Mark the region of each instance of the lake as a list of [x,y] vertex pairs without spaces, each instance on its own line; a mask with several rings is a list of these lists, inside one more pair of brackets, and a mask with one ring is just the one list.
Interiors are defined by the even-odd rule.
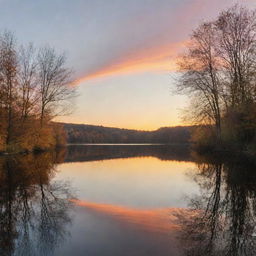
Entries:
[[255,255],[256,241],[255,219],[256,203],[256,165],[253,159],[230,156],[200,156],[190,151],[187,146],[175,145],[71,145],[57,152],[49,152],[33,155],[0,157],[0,255],[26,255],[64,256],[101,255],[105,256],[120,255],[164,255]]

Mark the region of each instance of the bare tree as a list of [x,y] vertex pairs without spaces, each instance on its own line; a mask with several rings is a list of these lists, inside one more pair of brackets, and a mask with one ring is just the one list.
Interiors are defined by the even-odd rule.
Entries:
[[64,54],[57,54],[53,48],[45,47],[39,50],[38,59],[38,81],[41,106],[40,116],[41,124],[42,126],[46,116],[52,115],[53,116],[59,115],[63,111],[65,104],[75,96],[75,88],[71,84],[71,70],[65,67],[66,58]]
[[178,63],[182,74],[178,84],[178,89],[180,92],[184,92],[194,96],[194,103],[197,119],[201,120],[207,118],[210,122],[215,124],[218,136],[220,136],[221,130],[221,106],[220,99],[221,85],[218,70],[219,61],[214,47],[216,39],[214,31],[215,29],[213,23],[204,23],[196,30],[192,34],[190,43],[188,47],[188,51],[184,54]]
[[37,104],[35,104],[38,99],[38,95],[36,91],[36,70],[37,66],[35,53],[36,51],[33,45],[31,44],[30,44],[26,47],[22,46],[20,50],[19,59],[20,68],[19,69],[19,84],[21,96],[20,98],[21,102],[21,111],[20,111],[22,121],[24,122],[27,118],[31,112],[35,111]]
[[6,135],[6,144],[8,145],[12,136],[14,112],[16,95],[17,77],[18,62],[17,57],[15,41],[14,35],[9,32],[5,32],[0,38],[0,75],[1,101],[1,105],[4,110],[5,116],[3,118],[7,120]]
[[204,120],[208,124],[215,124],[216,130],[217,138],[221,138],[223,123],[232,130],[237,129],[235,136],[241,137],[243,142],[251,141],[256,134],[256,120],[255,116],[256,110],[256,32],[256,12],[236,5],[234,7],[222,12],[215,21],[204,23],[193,32],[187,51],[182,57],[179,65],[182,75],[178,83],[178,89],[192,96],[193,104],[193,115],[201,124]]
[[215,23],[218,41],[216,43],[216,48],[221,59],[222,68],[226,78],[226,89],[228,104],[233,108],[241,105],[249,101],[255,100],[255,88],[256,82],[255,78],[256,70],[256,11],[250,11],[237,5],[223,12],[222,12]]

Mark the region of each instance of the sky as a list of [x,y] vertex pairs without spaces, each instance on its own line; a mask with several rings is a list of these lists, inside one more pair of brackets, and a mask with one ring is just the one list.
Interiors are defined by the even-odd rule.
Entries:
[[192,31],[202,22],[215,18],[220,11],[238,3],[250,8],[256,8],[256,0],[128,0],[0,0],[0,30],[10,30],[14,32],[18,40],[22,43],[32,42],[37,46],[51,45],[61,52],[65,52],[67,56],[67,64],[74,71],[73,75],[79,96],[75,100],[75,106],[72,115],[59,117],[58,121],[99,125],[145,130],[153,130],[160,127],[182,125],[182,110],[188,105],[188,97],[174,94],[175,82],[179,75],[176,71],[176,58],[184,50],[184,46]]

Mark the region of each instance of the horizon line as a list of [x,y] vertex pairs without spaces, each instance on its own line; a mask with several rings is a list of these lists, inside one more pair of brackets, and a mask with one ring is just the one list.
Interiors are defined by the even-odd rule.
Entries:
[[55,121],[55,123],[67,124],[74,125],[95,126],[94,127],[110,128],[114,129],[127,130],[139,131],[148,132],[152,132],[157,131],[164,128],[168,128],[185,127],[191,127],[196,125],[194,124],[185,124],[165,126],[161,126],[158,128],[150,130],[142,129],[129,128],[119,127],[110,126],[102,125],[90,124],[82,123],[64,122],[59,121]]

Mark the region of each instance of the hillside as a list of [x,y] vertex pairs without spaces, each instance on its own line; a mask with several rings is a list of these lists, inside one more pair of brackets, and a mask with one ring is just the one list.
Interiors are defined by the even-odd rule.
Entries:
[[176,143],[181,144],[188,143],[190,139],[190,132],[193,127],[189,126],[166,127],[153,131],[142,131],[127,129],[112,128],[108,127],[89,125],[79,124],[75,124],[63,123],[67,136],[68,143]]

